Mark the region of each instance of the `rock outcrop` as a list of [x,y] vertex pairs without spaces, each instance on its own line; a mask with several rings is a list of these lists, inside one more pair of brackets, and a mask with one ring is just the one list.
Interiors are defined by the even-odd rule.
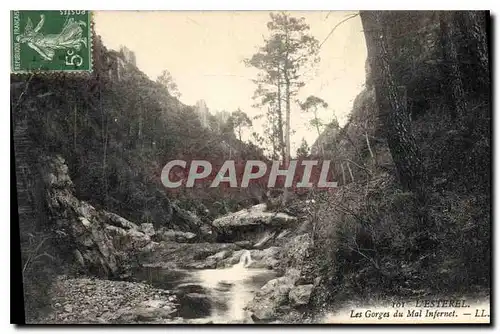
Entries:
[[266,204],[259,204],[246,209],[215,219],[212,224],[217,233],[219,241],[232,242],[241,241],[245,240],[257,244],[257,248],[263,247],[266,242],[276,234],[284,229],[289,228],[295,225],[297,221],[296,217],[284,213],[276,212],[266,212],[267,207]]
[[303,306],[308,304],[309,303],[313,288],[313,284],[308,284],[304,285],[299,285],[292,288],[289,294],[289,300],[292,306],[297,307]]
[[[50,219],[55,222],[54,227],[62,253],[71,254],[72,260],[81,271],[94,274],[103,277],[113,277],[125,275],[130,267],[137,264],[140,258],[154,259],[158,263],[157,258],[151,255],[153,250],[160,248],[157,253],[162,255],[162,260],[176,265],[189,264],[182,256],[184,247],[181,243],[192,243],[212,238],[212,232],[211,227],[200,220],[194,213],[180,208],[176,204],[172,204],[173,211],[172,224],[183,231],[162,227],[155,230],[154,224],[148,223],[138,225],[112,212],[97,209],[85,201],[80,201],[75,195],[74,186],[68,172],[68,168],[63,158],[58,156],[45,158],[42,162],[45,187],[47,192],[47,204]],[[205,242],[198,246],[193,246],[187,258],[199,256],[197,260],[201,260],[225,248],[225,245],[217,245],[210,247]],[[165,255],[169,250],[178,250],[178,253]],[[164,245],[169,243],[173,245],[173,249]],[[240,248],[232,245],[233,251]],[[205,250],[206,256],[200,256]]]
[[172,204],[173,213],[172,218],[172,222],[168,225],[173,225],[177,228],[184,232],[188,232],[196,234],[196,241],[213,241],[214,237],[211,226],[203,222],[197,215],[190,211],[180,208],[177,204]]
[[280,308],[284,306],[288,303],[290,291],[294,288],[295,283],[298,279],[300,274],[298,270],[294,269],[289,269],[284,276],[273,279],[266,283],[256,294],[254,298],[245,308],[250,312],[251,319],[255,322],[268,322],[277,318]]
[[233,228],[237,229],[238,227],[259,225],[278,226],[287,226],[296,221],[298,218],[282,213],[270,212],[266,212],[267,207],[266,204],[259,204],[249,208],[224,216],[214,220],[213,225],[216,228],[220,229],[229,228]]

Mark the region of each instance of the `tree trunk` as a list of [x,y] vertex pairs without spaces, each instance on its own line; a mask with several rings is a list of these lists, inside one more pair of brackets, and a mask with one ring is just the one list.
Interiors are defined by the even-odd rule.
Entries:
[[286,109],[285,130],[285,147],[286,145],[285,153],[285,157],[284,161],[286,166],[288,166],[288,162],[289,164],[291,150],[290,145],[290,114],[291,110],[290,99],[290,82],[287,77],[286,80]]
[[322,157],[324,157],[324,148],[320,138],[321,136],[321,132],[319,126],[319,120],[317,114],[317,107],[314,111],[315,125],[318,135],[318,148]]
[[489,51],[488,42],[487,29],[489,13],[481,11],[463,11],[462,14],[465,27],[464,31],[467,40],[474,43],[472,52],[475,56],[479,67],[479,71],[478,76],[479,80],[485,89],[489,91],[490,85]]
[[343,185],[346,185],[347,184],[346,180],[345,171],[343,164],[343,162],[340,163],[341,168],[343,181]]
[[278,64],[277,95],[277,104],[278,110],[277,108],[278,122],[278,131],[280,150],[282,157],[282,159],[284,159],[286,154],[286,150],[284,142],[283,129],[283,123],[281,99],[281,77],[280,68]]
[[350,165],[348,161],[346,164],[351,178],[352,183],[353,182],[355,182],[355,180],[351,167],[350,169]]
[[368,133],[365,129],[365,138],[369,152],[372,159],[373,161],[374,159],[374,154],[371,148],[370,142],[369,140]]
[[[283,71],[285,83],[285,100],[286,106],[285,129],[285,134],[284,136],[286,149],[285,150],[284,164],[285,168],[288,168],[290,161],[291,150],[290,143],[290,113],[291,109],[290,100],[290,89],[289,66],[289,51],[288,53],[289,46],[289,42],[288,21],[285,25],[285,47],[286,49],[284,61],[284,67]],[[288,200],[289,194],[288,189],[284,188],[282,205],[285,206]]]
[[382,119],[384,126],[389,148],[396,167],[400,183],[404,189],[416,192],[420,196],[425,196],[425,177],[421,155],[411,130],[411,122],[409,113],[405,106],[401,93],[397,86],[390,67],[387,38],[383,26],[384,13],[379,11],[360,12],[365,35],[369,59],[375,84],[375,89],[379,110],[379,115]]
[[445,77],[448,77],[446,91],[449,95],[448,97],[449,103],[452,108],[452,116],[456,117],[457,116],[461,117],[466,115],[467,107],[467,102],[465,98],[465,93],[460,66],[460,60],[458,54],[458,49],[457,41],[459,37],[458,27],[456,24],[456,14],[453,12],[444,11],[439,13],[440,26],[442,37],[442,48],[445,61],[444,68],[443,68]]

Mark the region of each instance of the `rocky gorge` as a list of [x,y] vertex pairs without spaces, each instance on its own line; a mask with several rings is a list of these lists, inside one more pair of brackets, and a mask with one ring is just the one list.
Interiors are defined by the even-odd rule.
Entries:
[[[114,213],[96,208],[75,196],[72,182],[64,159],[59,156],[43,159],[43,172],[48,201],[47,206],[54,223],[53,230],[72,268],[68,275],[59,276],[51,287],[51,304],[43,319],[36,321],[47,323],[171,323],[227,322],[246,323],[279,321],[280,315],[308,304],[314,282],[301,276],[300,266],[307,256],[310,241],[304,214],[295,216],[280,212],[268,212],[264,203],[217,218],[210,224],[203,223],[194,213],[184,210],[173,204],[174,223],[158,228],[146,223],[138,225]],[[180,230],[178,226],[188,226],[191,231]],[[221,311],[218,318],[213,317],[216,310]],[[225,297],[218,301],[218,294]]]

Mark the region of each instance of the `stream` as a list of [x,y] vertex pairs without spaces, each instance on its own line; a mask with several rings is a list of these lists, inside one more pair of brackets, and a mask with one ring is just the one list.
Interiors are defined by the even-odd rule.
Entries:
[[141,270],[134,273],[134,279],[144,281],[157,288],[174,291],[178,298],[178,316],[185,319],[201,319],[215,323],[242,322],[251,321],[244,307],[252,300],[255,293],[270,280],[278,276],[273,270],[263,269],[247,268],[252,261],[249,251],[241,255],[240,262],[231,267],[218,269],[185,270],[181,269],[175,270],[149,267],[141,268]]

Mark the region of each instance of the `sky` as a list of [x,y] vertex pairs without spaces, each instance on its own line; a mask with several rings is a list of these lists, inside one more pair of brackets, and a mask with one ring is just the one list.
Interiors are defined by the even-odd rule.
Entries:
[[[204,99],[210,111],[225,110],[230,112],[240,108],[250,116],[262,114],[266,110],[253,108],[253,97],[256,86],[252,81],[257,75],[257,70],[245,66],[243,60],[252,56],[263,43],[263,38],[269,35],[266,24],[269,20],[269,11],[97,11],[94,16],[96,33],[101,36],[105,47],[117,50],[123,45],[135,52],[137,66],[154,81],[165,68],[169,71],[177,84],[181,95],[180,100],[186,105],[195,105],[197,100]],[[335,114],[340,124],[345,124],[354,99],[362,89],[365,81],[366,46],[359,16],[340,24],[322,46],[319,55],[321,59],[314,72],[310,72],[305,80],[306,84],[297,97],[303,101],[310,95],[315,95],[325,100],[329,105],[328,109],[320,111],[319,117],[326,123],[330,122]],[[353,12],[333,11],[291,11],[291,15],[304,18],[310,26],[310,34],[317,38],[320,43],[325,40],[335,25]],[[293,106],[291,113],[291,129],[295,131],[291,140],[293,153],[304,138],[311,146],[317,137],[316,131],[308,124],[313,115],[302,112],[297,106]],[[248,139],[251,132],[263,133],[263,120],[255,122],[253,128],[245,131],[244,138]]]

